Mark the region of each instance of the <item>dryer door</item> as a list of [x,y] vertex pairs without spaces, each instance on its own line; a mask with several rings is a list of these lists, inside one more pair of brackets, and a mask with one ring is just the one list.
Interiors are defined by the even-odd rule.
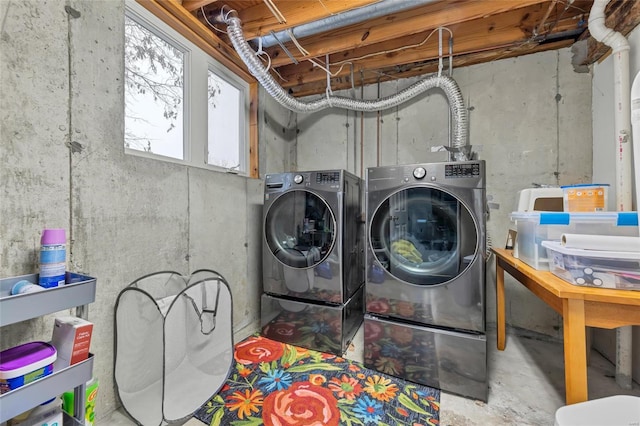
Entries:
[[463,273],[473,259],[477,249],[479,235],[476,225],[468,208],[451,194],[441,189],[428,187],[411,187],[393,193],[378,206],[370,220],[370,249],[380,266],[385,269],[398,280],[412,284],[429,286],[445,283]]
[[274,257],[287,267],[299,269],[306,269],[313,268],[323,263],[331,252],[337,238],[336,229],[336,220],[333,213],[327,203],[317,195],[309,191],[303,190],[293,190],[285,193],[276,199],[265,214],[265,237],[268,248]]

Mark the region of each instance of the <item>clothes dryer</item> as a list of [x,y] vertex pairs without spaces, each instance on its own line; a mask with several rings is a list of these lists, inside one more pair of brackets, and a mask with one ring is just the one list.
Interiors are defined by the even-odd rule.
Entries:
[[342,170],[315,171],[273,174],[266,175],[263,220],[264,229],[263,248],[263,290],[261,314],[262,332],[268,337],[316,350],[342,354],[362,321],[364,312],[364,224],[362,220],[361,200],[363,195],[361,178]]
[[487,388],[485,317],[486,204],[484,160],[464,162],[435,163],[368,168],[366,178],[367,243],[366,251],[365,366],[409,380],[478,399],[487,400]]

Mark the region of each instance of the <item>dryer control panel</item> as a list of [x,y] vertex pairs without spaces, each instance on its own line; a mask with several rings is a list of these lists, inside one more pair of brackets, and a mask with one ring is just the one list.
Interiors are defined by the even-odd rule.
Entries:
[[316,179],[315,183],[320,184],[332,184],[340,182],[340,171],[329,171],[325,172],[316,172]]
[[455,163],[451,164],[445,164],[445,178],[476,178],[480,176],[480,163]]

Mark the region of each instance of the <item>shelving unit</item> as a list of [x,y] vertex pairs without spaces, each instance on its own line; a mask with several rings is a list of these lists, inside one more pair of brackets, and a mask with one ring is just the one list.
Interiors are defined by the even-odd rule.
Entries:
[[[95,301],[96,279],[90,276],[67,272],[66,285],[34,293],[15,295],[10,294],[11,287],[20,280],[38,283],[38,275],[34,274],[8,278],[0,280],[0,327],[70,308],[76,307],[76,316],[88,320],[88,304]],[[65,368],[58,368],[54,362],[54,373],[4,394],[0,395],[0,422],[6,421],[74,387],[74,417],[65,416],[64,425],[84,425],[85,399],[85,385],[92,377],[94,355],[90,354],[89,359]]]

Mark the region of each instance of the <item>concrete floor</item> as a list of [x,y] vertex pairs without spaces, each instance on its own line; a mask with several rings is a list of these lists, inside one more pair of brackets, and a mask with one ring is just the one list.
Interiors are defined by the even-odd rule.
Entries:
[[[508,330],[506,351],[497,351],[495,329],[488,332],[488,363],[490,382],[490,389],[488,403],[464,398],[445,392],[441,393],[440,425],[446,426],[503,425],[553,425],[556,410],[564,405],[564,374],[562,342],[521,330]],[[640,396],[640,385],[633,383],[633,389],[627,391],[619,388],[615,382],[615,366],[595,351],[591,351],[588,374],[589,398],[594,399],[621,394]],[[126,426],[135,424],[120,411],[116,411],[109,417],[98,420],[97,425]],[[362,328],[356,335],[345,357],[362,361]],[[203,422],[191,418],[184,426],[202,426]]]

